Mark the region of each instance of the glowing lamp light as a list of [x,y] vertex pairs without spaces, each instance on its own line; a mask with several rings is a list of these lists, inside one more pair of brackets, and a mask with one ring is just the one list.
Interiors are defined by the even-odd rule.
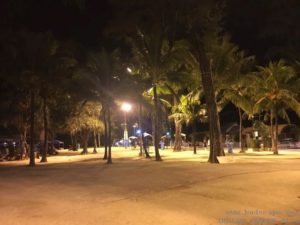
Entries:
[[128,134],[127,128],[126,117],[126,113],[130,111],[132,107],[132,105],[126,102],[125,102],[121,105],[121,109],[124,113],[124,146],[126,149],[129,145]]
[[132,69],[128,67],[127,66],[127,71],[130,73],[132,73]]
[[127,112],[131,110],[132,109],[132,105],[128,103],[124,102],[121,106],[121,110],[125,112]]

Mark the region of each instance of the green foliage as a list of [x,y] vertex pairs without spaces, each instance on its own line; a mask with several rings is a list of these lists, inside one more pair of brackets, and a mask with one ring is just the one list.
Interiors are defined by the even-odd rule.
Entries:
[[182,123],[184,122],[188,124],[194,122],[198,119],[199,119],[203,122],[207,122],[207,111],[206,106],[205,104],[201,104],[200,99],[200,92],[198,91],[193,91],[195,92],[191,92],[186,95],[184,95],[180,96],[178,104],[173,106],[172,109],[172,114],[168,117],[171,119],[176,119]]
[[211,63],[211,68],[213,76],[215,90],[217,94],[218,104],[220,111],[228,102],[232,102],[236,107],[240,108],[248,114],[252,114],[252,108],[253,103],[249,94],[247,85],[244,81],[245,77],[251,69],[255,59],[251,56],[245,56],[244,52],[239,50],[239,49],[236,45],[232,44],[227,36],[225,36],[213,45],[212,46],[209,55]]
[[244,52],[239,50],[239,48],[234,44],[232,44],[227,36],[225,36],[214,45],[212,45],[211,50],[208,54],[211,61],[211,65],[212,71],[214,78],[214,84],[217,91],[221,91],[222,89],[226,89],[229,85],[234,87],[239,85],[239,82],[243,77],[246,74],[250,71],[254,62],[254,56],[246,56]]
[[297,99],[297,95],[299,92],[299,79],[296,75],[293,68],[289,66],[282,60],[281,60],[277,62],[270,62],[268,66],[264,67],[258,67],[259,70],[253,78],[253,87],[252,87],[256,94],[256,100],[255,111],[257,112],[265,110],[274,110],[280,116],[287,119],[287,113],[284,111],[289,108],[293,110],[300,116],[300,104]]
[[253,124],[253,129],[258,131],[259,136],[265,137],[269,137],[270,135],[270,127],[265,124],[264,122],[260,121],[255,121]]
[[114,98],[115,99],[118,92],[121,88],[123,83],[125,85],[122,81],[122,73],[125,73],[122,69],[122,64],[120,60],[120,54],[117,49],[111,52],[109,52],[103,49],[102,51],[98,52],[92,52],[88,54],[86,67],[79,71],[80,80],[86,83],[86,87],[89,87],[87,97],[93,97],[97,99],[106,104],[113,103]]
[[82,103],[78,103],[75,109],[69,117],[66,123],[66,130],[73,134],[75,134],[81,130],[91,130],[89,131],[98,130],[103,130],[103,123],[99,120],[100,116],[101,108],[99,103],[97,102],[80,102]]

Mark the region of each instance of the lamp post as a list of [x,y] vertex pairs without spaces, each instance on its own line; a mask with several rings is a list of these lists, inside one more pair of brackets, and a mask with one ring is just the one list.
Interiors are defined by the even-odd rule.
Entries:
[[121,109],[124,113],[124,134],[123,139],[124,147],[127,148],[128,146],[128,141],[129,143],[128,137],[128,133],[126,121],[126,115],[128,111],[129,113],[130,109],[131,111],[132,105],[126,102],[125,102],[121,105]]

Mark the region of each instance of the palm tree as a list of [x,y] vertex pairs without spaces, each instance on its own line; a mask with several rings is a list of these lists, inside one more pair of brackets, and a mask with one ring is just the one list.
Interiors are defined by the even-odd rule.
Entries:
[[[29,165],[34,167],[35,163],[34,151],[35,143],[35,122],[36,116],[35,112],[39,93],[43,89],[40,85],[44,79],[47,72],[47,68],[49,65],[49,60],[55,53],[56,48],[54,39],[50,33],[35,33],[24,31],[15,35],[9,43],[11,49],[13,49],[10,60],[14,65],[12,69],[10,79],[17,81],[19,81],[15,83],[22,85],[18,88],[22,88],[30,97],[30,139],[31,137],[30,146],[30,161]],[[43,157],[43,161],[46,159]]]
[[99,99],[102,105],[103,111],[104,132],[104,136],[105,152],[104,159],[107,159],[107,163],[110,164],[112,163],[111,147],[112,143],[111,137],[112,139],[111,109],[114,104],[116,94],[120,86],[125,85],[125,82],[121,81],[120,79],[123,73],[120,61],[119,54],[118,50],[114,50],[113,52],[109,52],[105,50],[100,51],[102,52],[91,53],[88,55],[87,66],[86,70],[83,70],[81,73],[89,85],[91,91],[93,95]]
[[238,109],[239,115],[239,126],[240,124],[239,135],[240,146],[242,149],[242,119],[243,111],[247,113],[248,115],[252,114],[253,107],[250,107],[255,104],[252,102],[247,89],[247,85],[245,81],[245,78],[253,64],[254,57],[250,56],[245,56],[244,52],[239,50],[237,46],[229,42],[228,36],[225,36],[217,43],[212,48],[210,55],[212,63],[213,79],[214,79],[215,89],[217,93],[218,104],[221,109],[229,102],[233,103]]
[[[181,107],[183,103],[182,102],[182,97],[179,97],[179,100],[174,100],[174,104],[172,107],[171,111],[171,115],[169,115],[169,119],[173,119],[175,124],[175,134],[174,147],[174,151],[181,151],[182,139],[181,135],[182,133],[182,125],[186,119],[186,114],[183,112]],[[176,98],[175,96],[174,98]]]
[[82,154],[87,154],[87,147],[89,136],[89,134],[95,130],[96,129],[100,129],[104,128],[102,123],[99,119],[101,110],[98,102],[82,102],[77,105],[76,109],[72,112],[72,116],[69,117],[67,123],[67,130],[72,133],[75,134],[79,132],[81,134],[81,138],[83,149]]
[[242,140],[243,124],[242,126],[243,115],[247,114],[250,118],[253,114],[253,104],[254,106],[253,100],[249,95],[249,93],[246,88],[243,87],[238,84],[234,85],[232,85],[230,89],[224,90],[223,94],[223,98],[227,101],[230,102],[236,106],[238,110],[239,114],[239,140],[240,144],[239,145],[241,149],[241,152],[244,152],[243,143],[242,145]]
[[57,42],[54,38],[51,33],[47,33],[42,36],[43,47],[39,57],[44,61],[40,69],[40,74],[39,81],[40,85],[39,90],[39,94],[42,99],[43,125],[44,141],[41,153],[42,157],[40,162],[47,162],[48,141],[49,115],[48,102],[50,97],[53,93],[54,89],[56,89],[55,82],[57,82],[57,71],[54,70],[57,65],[58,59],[56,56],[58,46]]
[[[173,119],[175,124],[175,134],[174,147],[174,151],[181,151],[182,138],[181,134],[182,126],[182,122],[186,121],[186,117],[185,112],[182,111],[182,104],[185,104],[181,101],[186,100],[182,96],[187,90],[195,88],[195,86],[197,83],[197,79],[195,79],[195,75],[194,68],[186,63],[190,63],[189,58],[190,55],[186,51],[182,51],[182,58],[183,56],[182,62],[186,64],[184,64],[184,68],[180,68],[180,71],[172,72],[168,74],[168,83],[165,84],[166,87],[172,95],[173,101],[170,101],[169,105],[171,106],[171,110],[172,114],[168,117]],[[200,73],[196,73],[197,75]],[[192,68],[185,68],[190,67]]]
[[187,125],[191,124],[192,126],[192,140],[194,152],[194,154],[197,154],[196,143],[196,123],[198,118],[202,122],[207,122],[207,113],[206,115],[207,110],[205,104],[201,104],[200,98],[201,94],[202,93],[198,90],[193,90],[195,91],[192,91],[186,95],[181,96],[180,100],[180,104],[178,108],[181,112],[183,116],[184,120],[184,121]]
[[[9,79],[1,79],[1,94],[0,98],[1,104],[0,108],[1,114],[0,121],[3,126],[12,126],[17,128],[18,133],[19,137],[18,138],[20,143],[18,149],[20,159],[26,158],[28,157],[27,146],[27,137],[30,121],[30,114],[29,110],[30,106],[30,98],[28,91],[11,85]],[[16,84],[20,82],[15,81],[14,84]]]
[[[151,81],[149,77],[145,76],[138,66],[132,66],[135,65],[139,65],[139,61],[133,61],[138,59],[136,58],[132,60],[132,64],[128,65],[127,69],[128,75],[126,78],[127,84],[124,90],[120,90],[124,99],[128,100],[129,97],[133,102],[138,103],[138,124],[140,132],[139,139],[140,145],[140,149],[139,156],[144,155],[147,159],[151,158],[147,148],[144,144],[145,139],[143,135],[144,131],[145,132],[143,124],[145,123],[143,118],[144,116],[153,114],[153,88],[149,88],[151,85]],[[160,86],[158,90],[160,96]]]
[[[256,102],[255,109],[256,112],[263,111],[270,111],[271,134],[272,142],[272,149],[274,154],[278,154],[277,141],[278,143],[278,116],[285,118],[287,118],[287,114],[285,110],[289,108],[293,110],[300,116],[300,104],[296,97],[299,92],[299,88],[300,80],[296,75],[293,68],[285,63],[283,60],[276,62],[271,62],[265,67],[258,67],[258,71],[254,77],[254,86]],[[275,133],[274,130],[274,125],[275,127]]]
[[200,99],[201,93],[203,92],[201,88],[201,73],[199,69],[199,64],[197,60],[193,54],[189,51],[188,47],[190,46],[186,41],[182,41],[182,46],[179,50],[179,56],[175,55],[178,65],[178,70],[168,73],[168,83],[165,85],[173,96],[173,103],[172,108],[173,114],[169,117],[174,119],[175,125],[175,141],[174,150],[181,150],[181,127],[183,122],[189,123],[193,123],[193,133],[194,151],[195,149],[195,142],[196,118],[199,112],[198,107],[201,100]]
[[[158,99],[160,107],[160,112],[165,111],[167,110],[165,109],[171,109],[171,115],[168,116],[168,118],[174,120],[175,129],[174,140],[174,146],[173,150],[176,151],[181,151],[182,139],[181,132],[182,134],[182,125],[185,120],[185,116],[181,110],[180,112],[181,98],[179,92],[181,91],[181,87],[173,84],[172,85],[166,83],[162,85],[164,86],[157,86],[157,90],[159,98]],[[149,99],[153,99],[153,88],[151,88],[146,92],[143,95]]]
[[[72,82],[72,77],[79,58],[75,54],[76,50],[77,52],[79,47],[71,46],[69,42],[65,43],[59,42],[57,48],[57,49],[52,57],[49,57],[49,62],[45,69],[45,73],[41,82],[40,96],[42,99],[43,106],[44,106],[42,111],[45,112],[43,117],[49,121],[43,120],[46,121],[48,125],[49,138],[51,140],[52,138],[51,147],[52,153],[55,153],[54,142],[55,134],[59,131],[64,130],[64,124],[70,114],[76,107],[77,103],[82,100],[75,96],[78,91],[78,86],[74,93]],[[74,150],[78,147],[73,143],[73,136],[72,139],[72,146]],[[45,138],[46,141],[48,138]]]
[[177,65],[175,58],[179,51],[179,42],[172,44],[166,40],[163,33],[159,32],[154,34],[154,33],[149,34],[139,30],[136,38],[132,40],[134,57],[136,62],[138,62],[138,66],[140,73],[145,77],[150,79],[152,84],[153,95],[154,113],[154,138],[155,156],[157,161],[162,161],[159,152],[159,141],[160,137],[159,128],[159,103],[157,87],[166,81],[167,73],[175,68]]
[[218,39],[220,31],[220,25],[221,15],[220,8],[216,7],[216,2],[212,1],[205,1],[200,4],[196,1],[191,1],[190,4],[182,5],[181,15],[183,27],[185,27],[186,33],[185,37],[191,43],[191,52],[197,61],[201,72],[202,87],[204,92],[208,113],[210,145],[209,163],[219,163],[217,156],[223,156],[225,155],[221,139],[221,133],[220,124],[215,92],[215,85],[213,81],[212,61],[211,61],[208,53],[211,51],[211,48]]
[[[191,51],[196,59],[200,70],[208,108],[210,124],[210,131],[211,149],[209,161],[213,163],[218,163],[217,156],[224,155],[224,153],[221,142],[221,136],[219,120],[210,65],[207,55],[207,43],[214,39],[219,30],[219,21],[220,16],[215,16],[215,9],[216,1],[201,1],[193,0],[188,2],[178,1],[160,1],[155,4],[145,1],[132,2],[116,1],[120,10],[118,14],[116,25],[111,30],[119,32],[118,35],[129,34],[133,39],[134,47],[137,51],[137,57],[140,58],[141,65],[144,76],[150,76],[154,90],[154,96],[155,118],[157,118],[157,109],[158,103],[157,99],[156,86],[162,79],[165,73],[167,62],[172,60],[167,60],[169,53],[173,51],[174,41],[180,39],[185,38],[192,44]],[[156,159],[161,160],[159,155],[158,146],[158,140],[157,119],[155,119],[155,145]],[[139,7],[138,13],[130,14],[126,13]],[[138,33],[137,37],[132,33],[136,31],[138,27]],[[164,41],[166,38],[170,42]]]

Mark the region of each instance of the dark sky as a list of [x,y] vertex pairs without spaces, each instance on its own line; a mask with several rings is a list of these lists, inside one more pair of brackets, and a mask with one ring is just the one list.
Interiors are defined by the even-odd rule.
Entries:
[[[14,27],[18,29],[28,29],[32,31],[42,32],[43,31],[51,31],[59,40],[72,39],[78,41],[87,46],[97,44],[97,40],[101,39],[103,29],[111,17],[111,11],[106,2],[102,0],[87,0],[83,8],[82,8],[75,4],[68,3],[68,1],[56,0],[17,0],[20,5],[11,4],[7,3],[5,7],[2,7],[2,10],[8,9],[2,15],[9,18],[8,26]],[[13,17],[9,15],[14,15]]]
[[[227,0],[225,11],[224,23],[225,31],[230,33],[233,41],[243,49],[256,56],[261,63],[275,56],[269,53],[278,51],[278,49],[288,47],[291,49],[295,48],[300,50],[300,32],[298,25],[300,22],[300,0]],[[8,27],[26,28],[35,31],[52,31],[58,39],[73,39],[80,42],[88,47],[94,47],[103,37],[102,33],[105,27],[114,16],[114,12],[109,5],[107,0],[76,0],[79,2],[84,2],[84,8],[74,4],[75,0],[7,0],[0,2],[1,6],[0,13],[3,18],[2,23]]]
[[300,0],[227,0],[227,11],[225,19],[225,28],[232,36],[232,40],[236,43],[243,49],[247,50],[252,54],[257,56],[259,62],[265,62],[273,59],[277,59],[282,57],[292,59],[299,58],[299,51],[300,31],[299,27],[300,19]]

